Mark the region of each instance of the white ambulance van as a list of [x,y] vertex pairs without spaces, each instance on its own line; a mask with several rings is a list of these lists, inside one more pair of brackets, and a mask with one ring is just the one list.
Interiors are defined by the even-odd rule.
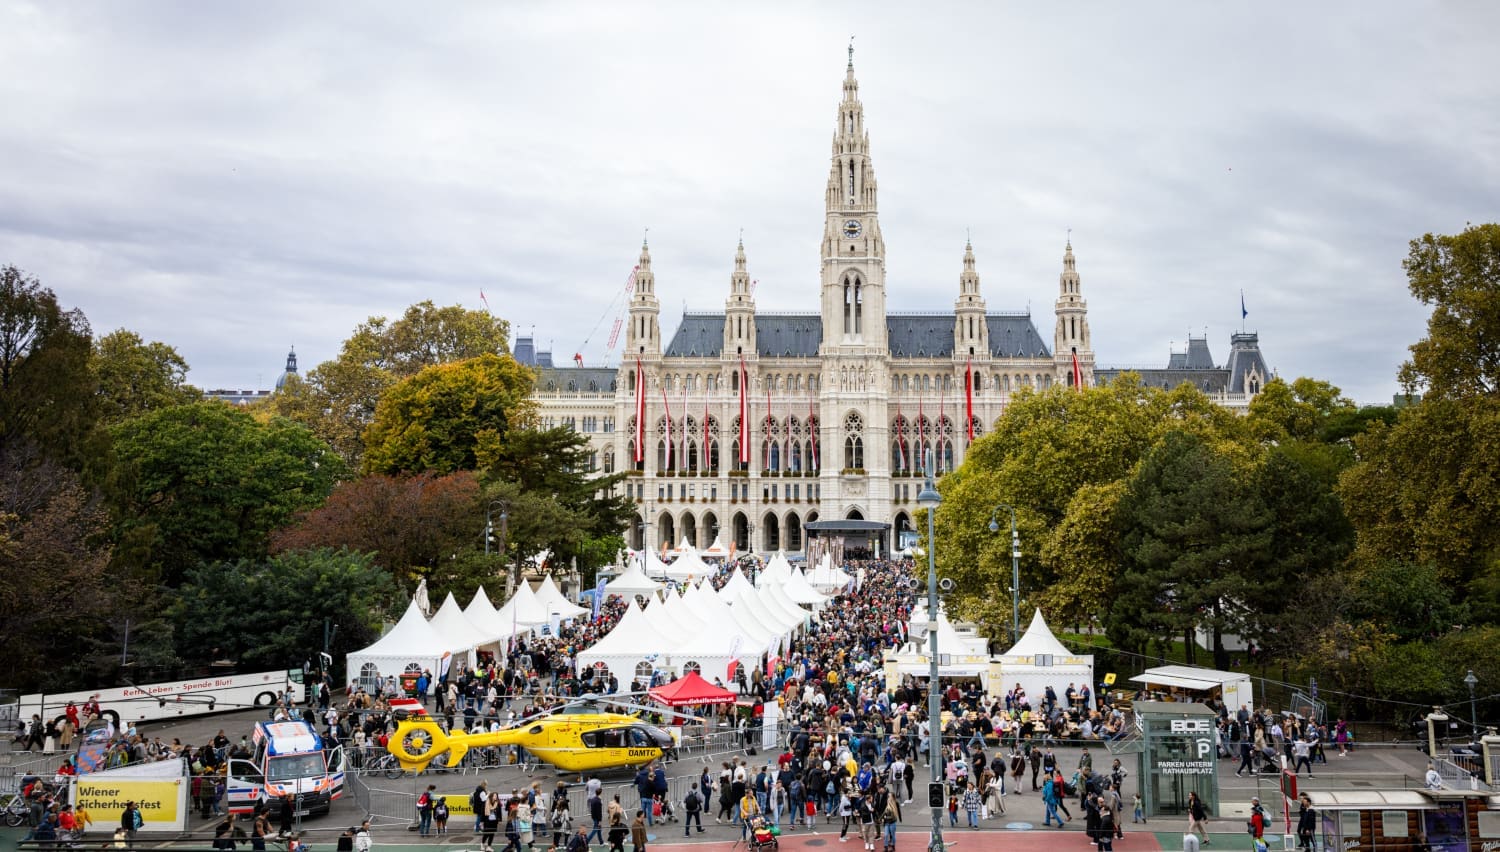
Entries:
[[226,795],[229,811],[238,814],[251,814],[257,802],[265,801],[272,814],[279,814],[284,795],[290,795],[299,815],[328,812],[332,802],[343,795],[345,775],[343,750],[341,746],[325,751],[323,741],[310,724],[302,721],[258,722],[253,731],[253,756],[252,760],[234,759],[229,761]]

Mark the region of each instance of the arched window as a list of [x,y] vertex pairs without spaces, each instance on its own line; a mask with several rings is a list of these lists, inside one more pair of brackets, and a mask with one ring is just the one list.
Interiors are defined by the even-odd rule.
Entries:
[[716,440],[712,440],[709,445],[709,469],[710,473],[716,475],[720,468],[720,443]]
[[691,473],[696,473],[699,469],[699,463],[700,457],[697,443],[693,440],[687,441],[685,454],[686,470]]
[[608,447],[604,450],[603,461],[603,471],[606,475],[614,473],[615,455],[613,447]]
[[856,336],[862,334],[862,286],[858,279],[856,279],[854,293],[854,332]]
[[651,662],[643,660],[637,663],[634,673],[636,679],[645,682],[650,680],[654,672],[654,668]]
[[682,667],[682,674],[685,675],[691,673],[697,672],[701,674],[701,665],[696,661],[691,660],[684,663]]
[[671,460],[670,453],[667,442],[663,439],[658,441],[658,457],[656,467],[657,471],[666,471],[671,470]]
[[358,677],[358,684],[366,690],[370,695],[379,695],[381,677],[377,664],[367,662],[362,665]]
[[792,440],[789,446],[787,457],[788,469],[794,472],[800,472],[803,466],[801,457],[802,449],[801,441],[796,440]]
[[862,438],[855,436],[846,437],[845,448],[845,467],[852,469],[863,469],[863,447]]
[[785,548],[795,551],[802,549],[802,536],[801,521],[797,513],[793,512],[788,514],[785,524]]
[[780,446],[775,441],[771,441],[769,449],[769,469],[772,471],[779,471],[781,463],[781,453]]

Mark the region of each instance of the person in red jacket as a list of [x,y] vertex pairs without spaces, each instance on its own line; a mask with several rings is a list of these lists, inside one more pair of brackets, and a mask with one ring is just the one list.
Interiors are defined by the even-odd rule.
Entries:
[[1250,818],[1247,823],[1248,831],[1255,840],[1262,840],[1267,821],[1265,812],[1258,797],[1252,797],[1251,803],[1252,805]]

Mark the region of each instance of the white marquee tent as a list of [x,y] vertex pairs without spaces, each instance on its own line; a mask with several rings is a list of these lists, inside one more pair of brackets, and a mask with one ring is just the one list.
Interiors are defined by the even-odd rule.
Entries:
[[604,588],[606,596],[617,596],[631,598],[637,595],[650,595],[662,588],[662,584],[647,577],[642,570],[640,561],[636,558],[628,558],[624,572],[607,582]]
[[852,581],[852,577],[840,569],[833,566],[831,554],[824,554],[821,561],[808,579],[814,589],[826,594],[836,594],[843,591]]
[[[625,612],[612,630],[592,646],[577,656],[579,670],[596,669],[601,662],[624,685],[634,677],[648,678],[663,655],[663,645],[661,637],[640,605],[632,598]],[[651,606],[663,606],[659,602]]]
[[476,648],[483,645],[495,645],[500,641],[499,636],[478,626],[468,618],[459,606],[453,594],[450,592],[437,612],[432,617],[429,622],[432,627],[454,647]]
[[589,613],[590,609],[574,604],[566,599],[549,573],[534,593],[538,601],[549,615],[556,614],[563,622]]
[[790,577],[782,588],[791,600],[800,605],[811,605],[815,612],[824,605],[830,598],[816,591],[808,582],[802,572],[793,569]]
[[1038,706],[1047,686],[1051,685],[1060,698],[1070,683],[1078,685],[1093,684],[1093,655],[1073,653],[1055,638],[1038,608],[1025,633],[1011,649],[1001,656],[1003,692],[1008,692],[1016,683],[1021,686],[1033,707]]
[[716,536],[712,544],[700,552],[701,557],[720,559],[726,558],[730,555],[728,548],[723,545],[722,540],[720,536]]
[[696,551],[689,546],[666,570],[666,576],[674,580],[683,581],[705,577],[716,573],[715,569],[704,563]]
[[511,634],[512,628],[509,622],[501,622],[499,615],[490,600],[485,590],[481,584],[477,589],[469,605],[464,609],[464,613],[470,622],[491,636],[504,637]]
[[503,638],[526,632],[550,621],[550,616],[538,600],[527,582],[521,582],[512,597],[497,612],[498,617],[504,628]]
[[370,646],[346,656],[346,670],[350,679],[357,681],[368,688],[376,679],[411,672],[431,671],[435,677],[443,671],[444,658],[463,653],[471,649],[473,645],[457,644],[444,637],[425,618],[414,599],[394,627]]
[[719,591],[720,597],[727,603],[733,603],[743,591],[753,591],[754,587],[737,565]]

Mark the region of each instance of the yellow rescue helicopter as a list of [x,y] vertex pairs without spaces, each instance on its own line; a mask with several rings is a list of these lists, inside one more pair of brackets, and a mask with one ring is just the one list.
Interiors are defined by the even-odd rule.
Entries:
[[547,715],[534,717],[497,731],[446,732],[424,712],[414,712],[399,723],[386,748],[406,771],[421,772],[433,761],[444,756],[446,766],[456,766],[471,749],[498,746],[519,746],[540,760],[570,773],[636,767],[676,752],[672,734],[633,715],[606,711],[600,705],[614,705],[641,711],[658,710],[589,694]]

